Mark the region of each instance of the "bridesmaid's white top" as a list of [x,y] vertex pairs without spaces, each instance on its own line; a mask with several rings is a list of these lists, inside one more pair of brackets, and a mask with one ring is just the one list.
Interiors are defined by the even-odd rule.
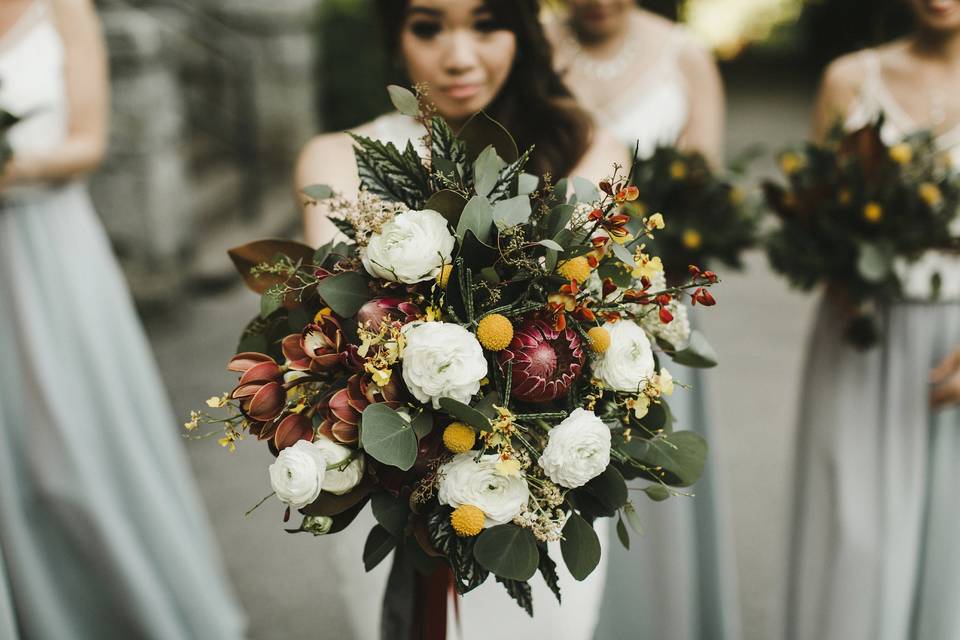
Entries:
[[50,8],[46,0],[37,0],[0,39],[0,107],[24,119],[10,131],[10,142],[15,151],[21,153],[36,153],[46,151],[60,144],[67,135],[68,110],[63,79],[64,51],[62,40],[53,22]]
[[[880,62],[875,50],[867,49],[860,54],[864,71],[863,80],[858,97],[850,107],[844,125],[847,130],[853,131],[875,121],[881,113],[885,116],[880,135],[886,144],[895,144],[909,134],[925,128],[913,120],[900,105],[883,80]],[[930,250],[914,262],[899,261],[895,266],[898,273],[904,281],[905,297],[910,300],[920,301],[929,300],[933,294],[931,280],[935,274],[939,274],[941,281],[939,301],[960,301],[960,256]],[[960,124],[935,138],[936,148],[950,155],[954,167],[960,167]],[[952,234],[960,237],[960,216],[953,221]]]

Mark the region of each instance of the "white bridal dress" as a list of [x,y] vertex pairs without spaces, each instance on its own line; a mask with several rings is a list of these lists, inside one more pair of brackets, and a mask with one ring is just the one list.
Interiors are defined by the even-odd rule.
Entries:
[[[798,432],[786,636],[790,640],[952,640],[960,637],[960,499],[960,409],[950,408],[938,411],[930,409],[928,380],[931,369],[960,343],[960,260],[932,252],[907,271],[908,296],[914,300],[891,305],[884,310],[884,333],[879,345],[864,353],[844,343],[841,316],[827,298],[821,304],[808,351]],[[904,112],[884,85],[875,50],[860,53],[864,71],[861,92],[847,119],[847,129],[857,129],[883,113],[886,119],[882,135],[890,143],[920,128]],[[937,138],[937,146],[960,164],[960,127]],[[940,300],[929,303],[930,277],[939,272],[943,282]]]
[[[167,405],[164,389],[117,264],[81,182],[17,186],[0,192],[0,549],[0,639],[73,640],[149,639],[153,640],[234,639],[243,637],[244,618],[232,595],[179,439],[178,424]],[[67,125],[63,45],[45,0],[37,1],[12,30],[0,37],[0,107],[29,117],[10,132],[15,153],[41,153],[60,144]]]
[[[702,478],[692,488],[694,498],[677,497],[655,504],[638,491],[630,492],[644,526],[643,536],[633,536],[630,551],[623,548],[611,530],[608,573],[595,639],[600,640],[635,638],[639,640],[737,640],[741,637],[732,524],[720,472],[722,465],[722,437],[712,428],[704,371],[666,363],[676,380],[692,387],[688,389],[678,388],[668,401],[676,420],[675,429],[692,430],[705,437],[709,445],[708,461]],[[679,64],[679,54],[691,36],[677,26],[653,63],[634,74],[627,90],[593,116],[633,150],[637,144],[640,157],[649,157],[659,145],[676,145],[689,119],[691,96]]]
[[[531,580],[533,599],[534,617],[529,617],[492,576],[482,585],[459,599],[456,609],[452,606],[448,607],[447,637],[451,640],[489,640],[497,638],[520,638],[534,640],[589,640],[596,623],[607,561],[607,528],[605,520],[598,520],[595,526],[603,544],[603,559],[597,569],[583,582],[578,582],[569,574],[563,562],[558,544],[551,544],[551,556],[556,560],[564,606],[560,606],[538,572]],[[325,541],[339,573],[334,583],[346,601],[356,640],[377,640],[380,636],[380,618],[382,599],[393,556],[389,557],[370,573],[363,573],[362,553],[366,535],[376,522],[367,506],[346,531],[332,536]],[[392,112],[373,121],[371,137],[403,147],[409,140],[417,144],[424,130],[411,118]]]

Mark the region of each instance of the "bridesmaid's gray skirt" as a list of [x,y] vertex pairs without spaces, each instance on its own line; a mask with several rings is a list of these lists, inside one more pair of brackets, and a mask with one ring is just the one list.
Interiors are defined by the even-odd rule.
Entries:
[[960,342],[960,303],[893,305],[886,313],[885,337],[879,347],[861,353],[841,341],[839,316],[831,305],[822,302],[807,360],[798,433],[786,630],[788,640],[956,640],[960,635],[960,411],[954,408],[933,412],[928,403],[930,370]]
[[0,205],[0,544],[0,637],[40,639],[229,639],[243,637],[244,620],[234,600],[178,438],[178,421],[171,415],[162,384],[124,282],[82,185],[44,189]]
[[707,400],[706,377],[703,370],[686,368],[666,362],[666,366],[678,382],[691,386],[687,389],[678,387],[668,401],[676,419],[675,429],[696,431],[707,439],[710,451],[703,477],[690,489],[694,497],[673,497],[664,502],[654,503],[638,490],[629,492],[645,529],[642,536],[631,533],[631,549],[625,550],[616,537],[614,525],[610,525],[609,563],[605,588],[595,640],[741,640],[734,543],[728,503],[720,481],[721,451],[718,435],[712,432]]

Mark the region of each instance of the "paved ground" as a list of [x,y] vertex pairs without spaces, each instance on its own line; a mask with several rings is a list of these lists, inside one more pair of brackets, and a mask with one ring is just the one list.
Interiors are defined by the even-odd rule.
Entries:
[[[736,529],[741,598],[747,640],[777,639],[787,524],[786,512],[799,373],[803,349],[810,324],[813,300],[790,291],[768,270],[763,255],[751,254],[744,274],[726,273],[717,294],[720,304],[703,317],[704,329],[719,352],[722,364],[712,375],[711,385],[716,413],[716,445],[720,452]],[[271,458],[263,446],[242,446],[231,456],[213,441],[185,443],[238,592],[251,617],[251,637],[270,640],[348,637],[341,601],[318,598],[315,585],[336,578],[324,558],[324,539],[282,533],[280,505],[272,500],[246,518],[243,513],[270,490],[265,469]],[[255,297],[238,288],[220,294],[184,300],[174,316],[154,320],[147,324],[177,412],[183,417],[213,394],[230,387],[232,378],[222,368],[234,345],[234,338],[256,307]],[[729,145],[732,152],[759,141],[775,149],[806,134],[812,88],[808,82],[797,82],[787,77],[754,78],[729,84]]]

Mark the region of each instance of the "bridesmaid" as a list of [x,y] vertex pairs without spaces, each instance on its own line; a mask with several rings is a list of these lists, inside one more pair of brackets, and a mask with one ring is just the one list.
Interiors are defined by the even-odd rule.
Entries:
[[[550,172],[553,176],[580,175],[597,181],[609,175],[613,164],[629,162],[625,148],[603,130],[590,128],[588,117],[582,113],[550,65],[550,49],[538,19],[537,0],[380,0],[379,9],[387,40],[387,51],[400,60],[411,83],[428,83],[437,112],[455,129],[481,109],[500,121],[516,138],[520,148],[536,145],[528,172],[539,174]],[[575,582],[559,562],[564,603],[561,608],[540,577],[532,579],[535,617],[529,618],[492,578],[458,602],[460,624],[448,624],[450,637],[480,638],[521,637],[585,640],[592,636],[603,584],[604,563],[584,583]],[[374,524],[366,512],[354,524],[362,533],[326,540],[343,573],[334,581],[350,607],[357,639],[368,640],[378,636],[380,602],[389,569],[387,561],[368,575],[362,571],[363,523]],[[299,161],[296,180],[299,188],[315,183],[328,183],[344,194],[355,193],[359,184],[350,137],[342,133],[321,135],[307,145]],[[425,132],[413,119],[393,113],[356,128],[357,133],[401,145],[413,140],[416,145]],[[304,209],[306,240],[315,246],[327,241],[336,231],[320,210]],[[395,637],[397,630],[383,629],[383,638]]]
[[[789,640],[946,640],[960,637],[960,553],[957,549],[960,521],[956,490],[960,482],[960,373],[960,355],[954,349],[960,336],[960,298],[955,290],[936,302],[925,302],[933,272],[960,278],[960,258],[930,252],[912,268],[907,301],[890,305],[885,311],[886,327],[881,345],[863,353],[847,346],[840,336],[844,313],[841,294],[822,301],[809,348],[798,433],[796,479],[786,632]],[[821,139],[838,118],[853,130],[883,114],[885,140],[891,143],[919,129],[932,129],[939,149],[960,164],[960,0],[909,0],[916,21],[912,33],[902,39],[842,57],[828,66],[821,86],[814,123],[815,135]]]
[[[722,439],[711,427],[703,371],[681,367],[674,375],[692,388],[676,392],[669,401],[680,428],[696,430],[711,444],[709,462],[703,477],[694,487],[695,498],[675,497],[665,503],[651,504],[641,495],[635,500],[646,530],[629,551],[611,538],[611,561],[596,639],[631,637],[662,640],[736,640],[741,637],[732,526],[720,476]],[[630,0],[569,0],[569,14],[553,22],[548,29],[555,43],[555,63],[576,96],[600,123],[609,128],[631,152],[637,144],[640,157],[650,156],[658,145],[673,145],[702,153],[717,167],[723,159],[724,103],[722,81],[713,59],[678,25],[637,6]]]
[[232,595],[177,435],[178,425],[170,411],[149,348],[107,240],[89,201],[82,177],[97,167],[104,155],[109,101],[105,50],[91,0],[3,0],[0,9],[0,107],[28,117],[9,132],[14,155],[0,175],[0,391],[0,638],[53,639],[149,638],[154,639],[235,639],[243,636],[244,618]]

